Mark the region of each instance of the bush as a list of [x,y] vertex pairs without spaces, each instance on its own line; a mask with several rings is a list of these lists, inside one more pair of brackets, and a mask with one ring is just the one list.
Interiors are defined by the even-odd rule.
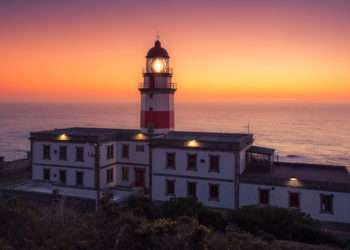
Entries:
[[320,244],[332,244],[336,243],[336,239],[331,235],[321,231],[319,223],[303,213],[297,210],[292,210],[281,208],[273,207],[259,208],[261,207],[248,206],[232,211],[229,216],[229,220],[231,223],[235,223],[241,228],[256,235],[261,231],[272,235],[281,240],[294,240],[307,243]]

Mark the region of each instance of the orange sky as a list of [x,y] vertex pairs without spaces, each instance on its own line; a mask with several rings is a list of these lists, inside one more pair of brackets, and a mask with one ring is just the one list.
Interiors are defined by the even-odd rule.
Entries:
[[350,19],[347,14],[350,6],[346,1],[332,1],[333,5],[325,5],[326,1],[305,1],[301,5],[291,1],[266,1],[267,5],[253,0],[244,5],[242,1],[192,1],[172,3],[161,1],[150,1],[148,5],[140,1],[110,4],[110,1],[78,1],[74,4],[64,0],[49,4],[45,1],[34,1],[30,4],[16,0],[11,4],[0,3],[0,101],[75,102],[95,102],[138,101],[137,83],[141,81],[146,52],[153,44],[156,32],[160,33],[162,44],[169,52],[174,73],[174,81],[178,83],[177,101],[263,101],[286,100],[309,101],[350,101]]

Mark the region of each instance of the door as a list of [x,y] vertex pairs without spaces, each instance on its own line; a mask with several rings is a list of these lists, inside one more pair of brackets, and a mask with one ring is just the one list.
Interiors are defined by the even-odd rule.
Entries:
[[136,168],[135,171],[135,186],[138,187],[143,187],[144,189],[145,185],[145,171],[144,169]]

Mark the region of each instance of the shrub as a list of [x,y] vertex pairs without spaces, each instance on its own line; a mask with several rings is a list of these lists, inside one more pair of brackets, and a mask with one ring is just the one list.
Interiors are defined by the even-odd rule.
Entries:
[[235,223],[241,228],[257,235],[261,231],[274,235],[277,239],[288,240],[294,240],[308,243],[321,244],[333,244],[337,241],[333,236],[320,230],[320,224],[303,213],[297,210],[292,210],[281,208],[273,207],[259,208],[261,207],[248,206],[232,211],[229,216],[229,220],[231,223]]

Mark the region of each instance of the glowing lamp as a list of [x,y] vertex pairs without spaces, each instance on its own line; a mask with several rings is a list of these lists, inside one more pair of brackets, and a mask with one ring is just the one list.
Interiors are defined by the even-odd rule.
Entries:
[[155,72],[159,73],[164,71],[165,66],[163,60],[162,60],[158,58],[156,59],[152,62],[152,70]]
[[294,177],[293,177],[288,180],[292,181],[297,181],[298,179]]
[[64,134],[59,135],[57,139],[60,141],[66,141],[70,139],[68,135],[66,133],[62,133]]
[[200,145],[200,144],[197,140],[193,139],[191,140],[189,140],[186,144],[187,147],[199,147]]
[[137,133],[134,138],[137,140],[145,140],[146,138],[146,137],[143,133],[139,132],[141,133]]

